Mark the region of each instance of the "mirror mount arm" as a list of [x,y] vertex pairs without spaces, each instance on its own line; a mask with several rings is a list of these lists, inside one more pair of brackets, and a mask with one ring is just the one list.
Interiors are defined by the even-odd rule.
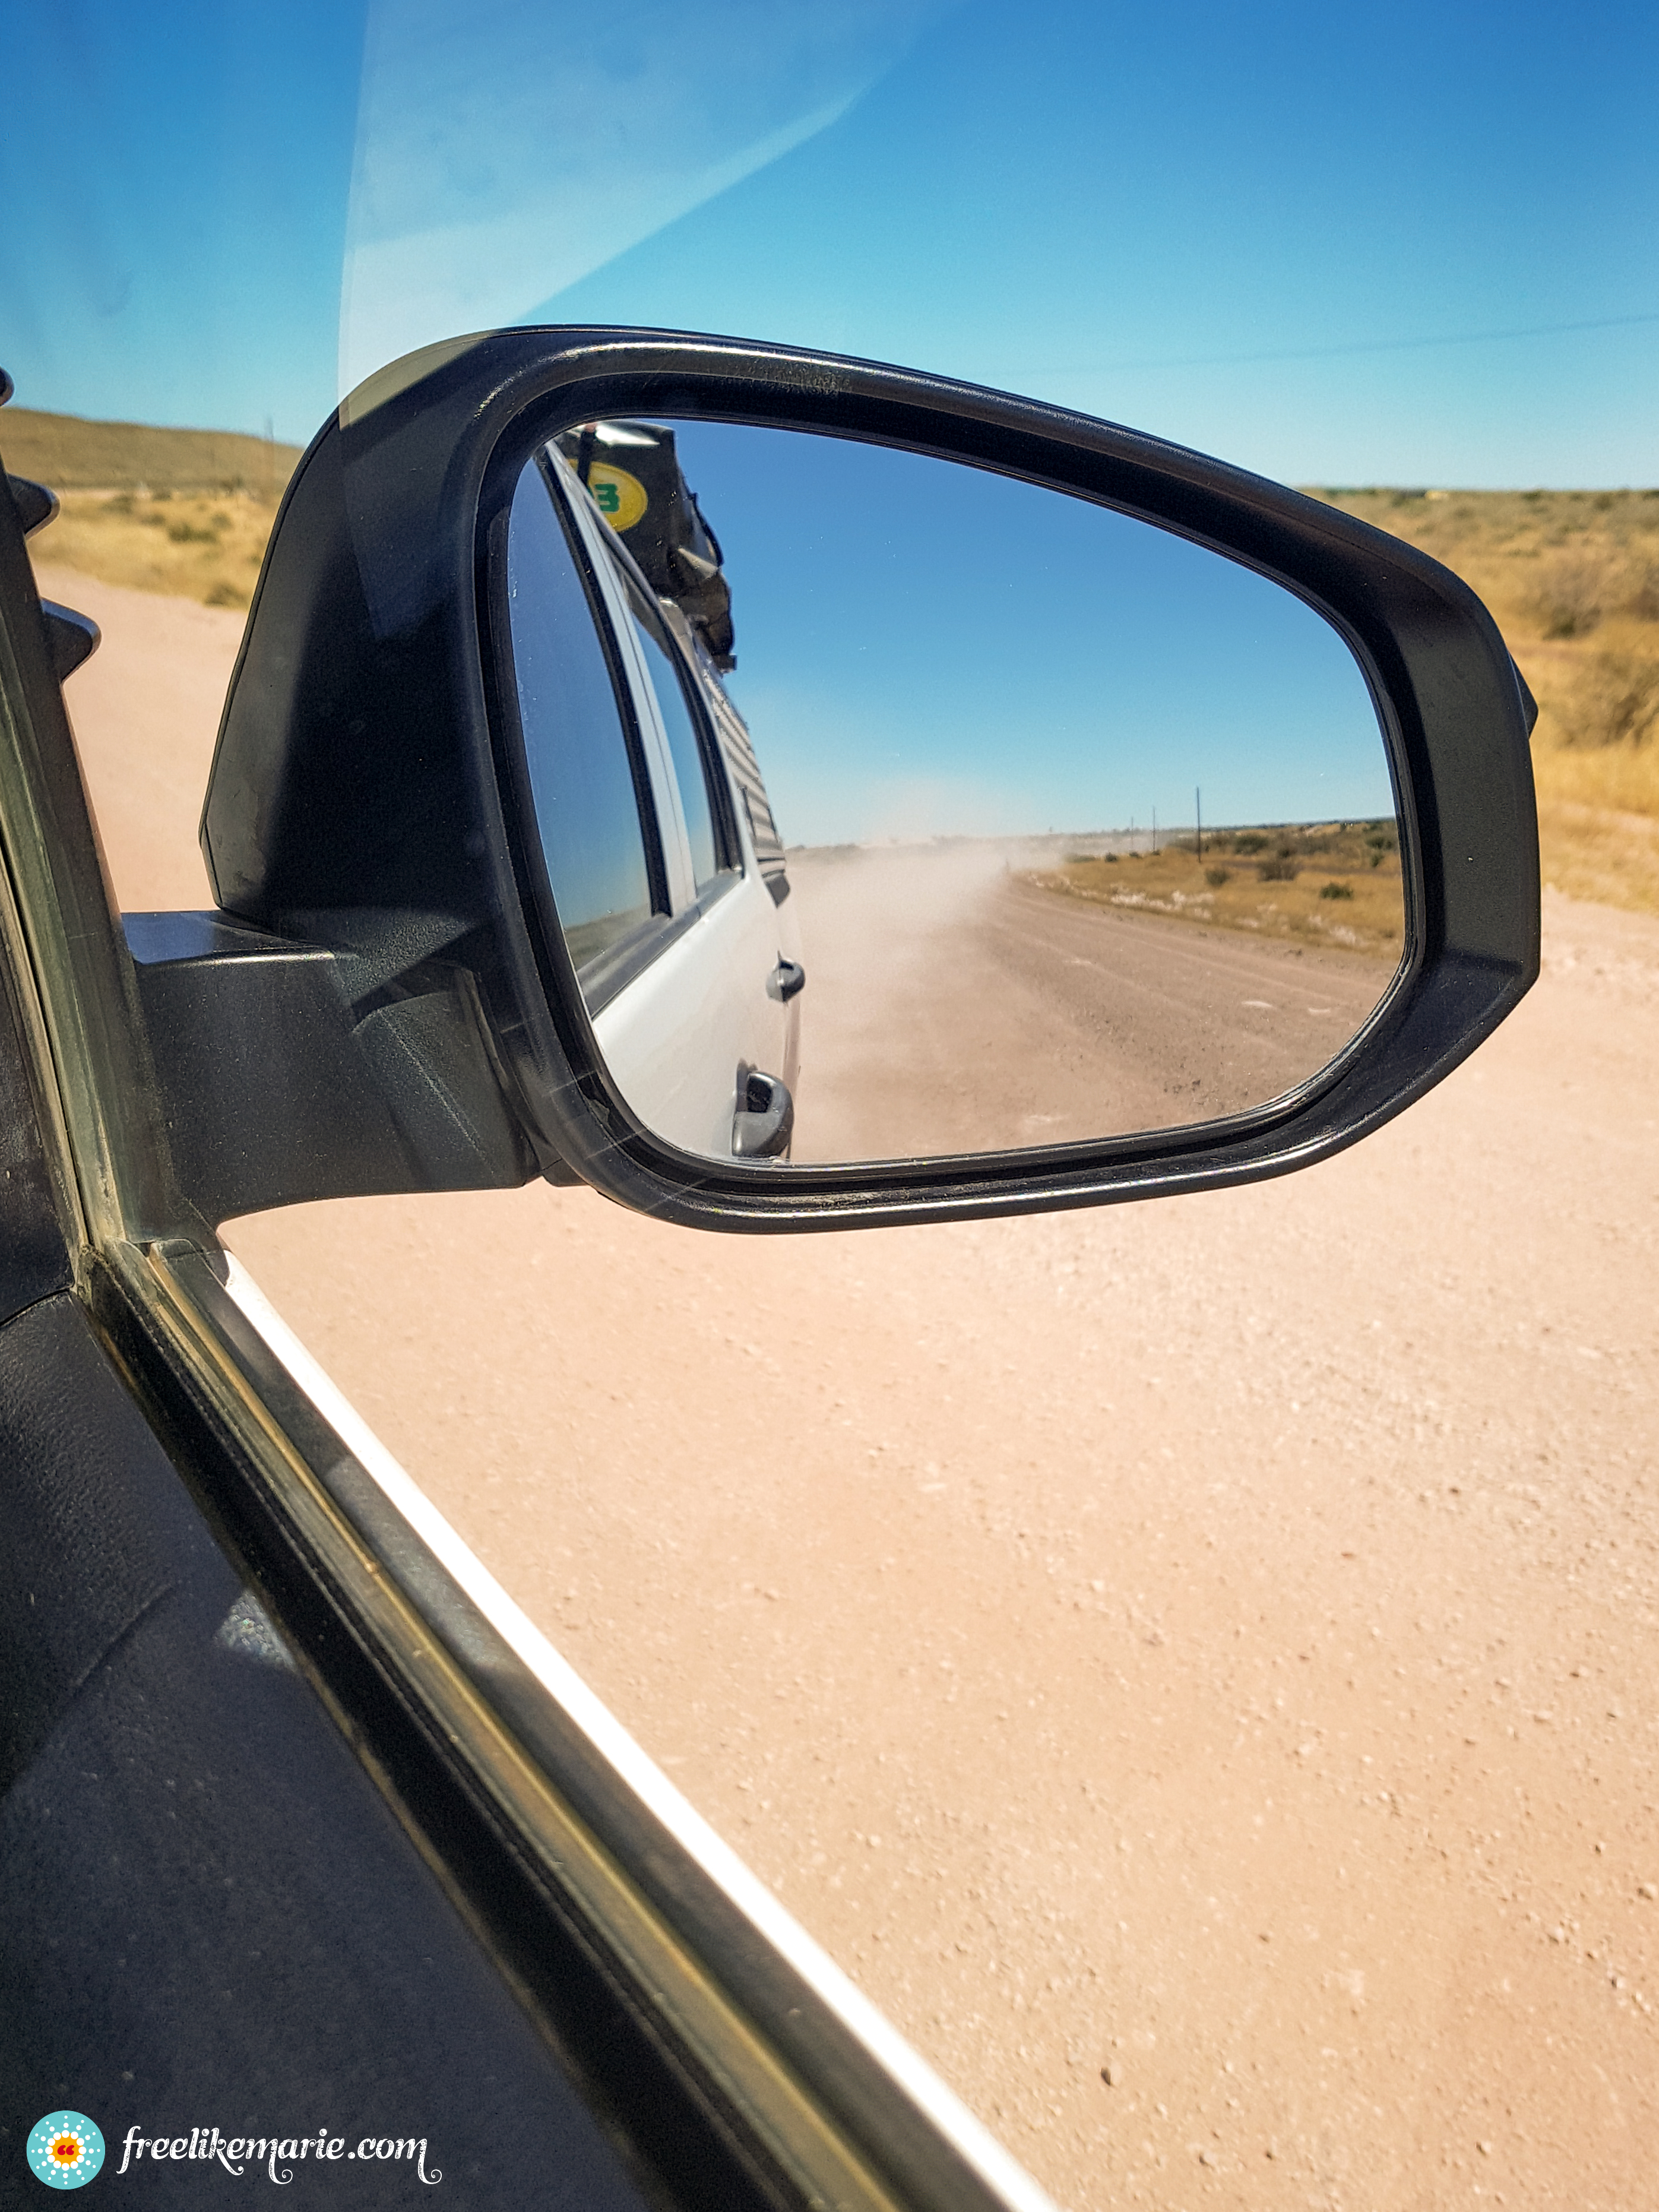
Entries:
[[222,912],[129,914],[122,918],[152,1050],[161,1112],[180,1189],[211,1224],[243,1213],[331,1197],[519,1187],[544,1172],[495,1073],[473,979],[465,971],[431,961],[404,978],[397,993],[362,991],[363,963],[351,953],[258,930]]

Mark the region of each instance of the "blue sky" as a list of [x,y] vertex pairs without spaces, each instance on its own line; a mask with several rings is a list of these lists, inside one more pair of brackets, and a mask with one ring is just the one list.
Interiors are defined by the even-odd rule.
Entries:
[[785,840],[816,843],[940,835],[998,836],[1100,829],[1193,823],[1196,786],[1210,824],[1391,815],[1392,786],[1365,682],[1338,635],[1295,597],[1234,562],[1132,519],[990,473],[878,447],[743,426],[677,425],[680,463],[720,542],[732,593],[738,666],[727,684],[753,732]]
[[0,353],[27,405],[307,437],[337,396],[342,357],[357,372],[416,342],[495,321],[606,319],[729,331],[916,363],[1084,406],[1296,482],[1593,485],[1659,482],[1659,12],[1643,4],[1501,8],[1454,0],[1241,6],[1182,0],[1157,9],[925,0],[704,0],[696,10],[649,0],[603,12],[508,0],[214,0],[136,9],[108,0],[4,1],[9,112],[37,119],[0,146]]

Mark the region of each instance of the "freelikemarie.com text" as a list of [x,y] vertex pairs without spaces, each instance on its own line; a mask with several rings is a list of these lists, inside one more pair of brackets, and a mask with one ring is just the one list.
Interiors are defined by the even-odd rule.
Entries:
[[265,2167],[271,2181],[282,2186],[292,2181],[294,2165],[310,2157],[320,2163],[340,2160],[412,2160],[420,2180],[429,2186],[442,2180],[441,2169],[426,2170],[427,2138],[363,2137],[350,2149],[343,2136],[330,2137],[325,2129],[301,2138],[224,2137],[217,2128],[193,2128],[187,2136],[144,2137],[136,2124],[126,2132],[118,2172],[125,2173],[130,2163],[148,2156],[153,2160],[217,2160],[231,2173],[240,2176],[251,2166]]

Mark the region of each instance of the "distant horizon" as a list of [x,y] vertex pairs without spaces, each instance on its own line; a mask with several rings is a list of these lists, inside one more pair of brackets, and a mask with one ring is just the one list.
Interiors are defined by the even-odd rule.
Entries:
[[[1375,479],[1366,482],[1301,481],[1289,486],[1307,495],[1325,498],[1383,492],[1414,497],[1523,495],[1535,492],[1563,496],[1607,492],[1639,496],[1659,491],[1659,483],[1504,483],[1395,482]],[[131,416],[107,416],[31,405],[20,392],[0,408],[0,447],[6,422],[26,416],[108,429],[161,434],[183,438],[244,438],[276,453],[294,455],[295,465],[311,443],[276,438],[263,428],[250,429],[229,424],[163,422]],[[325,415],[316,427],[319,431],[330,417]]]
[[[926,846],[1068,844],[1111,838],[1155,837],[1160,842],[1195,840],[1200,833],[1197,823],[1176,820],[1156,825],[1134,823],[1047,831],[966,832],[880,836],[869,838],[786,842],[782,849],[787,854],[914,850]],[[1302,832],[1398,825],[1398,816],[1390,811],[1381,815],[1206,822],[1201,833],[1205,839],[1261,832],[1292,830]]]
[[302,453],[305,447],[290,440],[276,439],[264,428],[250,429],[232,424],[175,423],[150,421],[134,416],[108,416],[32,406],[20,392],[3,404],[3,420],[28,415],[58,422],[87,424],[102,428],[164,433],[170,435],[248,438],[262,445],[274,444],[282,450]]

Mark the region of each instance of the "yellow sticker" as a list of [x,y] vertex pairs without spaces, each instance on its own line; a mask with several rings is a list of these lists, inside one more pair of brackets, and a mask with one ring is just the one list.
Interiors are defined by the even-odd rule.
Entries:
[[590,468],[587,489],[612,528],[619,532],[629,531],[646,513],[649,501],[645,489],[638,479],[627,471],[611,464],[596,460]]

